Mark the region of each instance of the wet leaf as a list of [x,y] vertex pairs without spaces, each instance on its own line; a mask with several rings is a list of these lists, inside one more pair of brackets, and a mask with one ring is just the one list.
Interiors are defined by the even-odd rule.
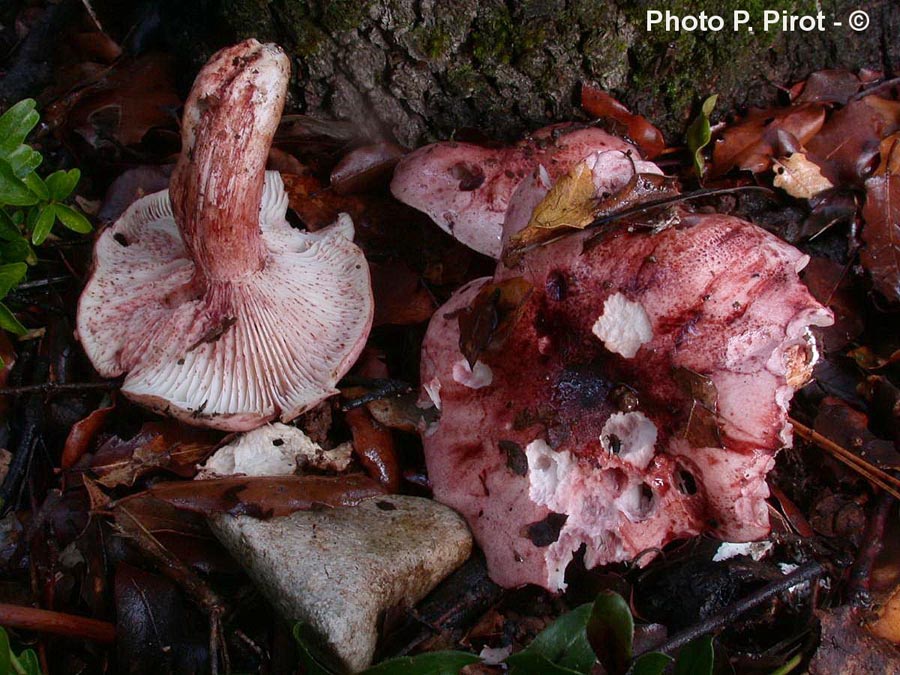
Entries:
[[860,79],[853,73],[846,70],[833,69],[819,71],[812,73],[803,84],[802,90],[793,101],[795,105],[801,105],[805,103],[837,103],[841,105],[846,105],[850,98],[858,92],[862,85]]
[[694,170],[698,177],[702,177],[705,171],[705,160],[701,151],[709,144],[711,137],[710,117],[716,104],[718,94],[706,98],[701,107],[701,111],[688,128],[686,136],[689,151],[693,160]]
[[363,146],[350,152],[341,159],[331,172],[330,186],[337,194],[344,195],[368,191],[386,186],[392,175],[394,166],[405,153],[404,149],[394,143],[382,142],[375,144]]
[[714,663],[714,651],[711,637],[701,637],[689,643],[679,651],[675,664],[674,675],[712,675]]
[[97,216],[101,222],[112,222],[118,219],[121,215],[133,202],[142,197],[167,188],[173,165],[153,166],[140,166],[126,171],[116,178],[107,190]]
[[[593,117],[611,120],[621,125],[621,130],[625,136],[636,144],[647,159],[652,159],[661,153],[665,148],[665,141],[661,132],[643,116],[631,113],[624,105],[604,91],[583,83],[581,91],[581,105],[587,114]],[[614,127],[611,131],[615,132],[620,131]]]
[[596,656],[609,675],[624,675],[632,659],[634,632],[634,622],[629,605],[621,595],[612,591],[605,591],[600,593],[594,602],[590,618],[587,624],[587,636]]
[[439,419],[439,411],[433,406],[422,407],[418,406],[418,392],[403,395],[383,398],[368,402],[366,406],[374,418],[387,427],[409,432],[420,432]]
[[815,430],[845,449],[885,470],[900,470],[900,455],[895,448],[892,441],[879,438],[869,429],[869,420],[866,414],[851,407],[843,400],[833,397],[826,397],[821,402],[814,423]]
[[887,100],[876,96],[868,96],[863,99],[852,101],[845,107],[832,114],[819,133],[806,144],[808,158],[821,167],[823,175],[836,185],[858,186],[870,175],[877,165],[880,144],[882,140],[900,129],[900,102]]
[[721,434],[718,418],[718,393],[715,385],[711,378],[684,367],[679,367],[672,370],[672,377],[685,394],[689,396],[691,400],[687,421],[685,425],[684,438],[694,447],[722,447]]
[[818,165],[810,161],[803,152],[796,152],[786,157],[774,160],[775,177],[773,182],[774,186],[783,189],[791,196],[802,199],[810,199],[820,193],[833,187],[832,183],[823,176]]
[[248,515],[264,519],[288,515],[296,511],[342,506],[353,506],[370,497],[385,494],[385,490],[369,478],[358,474],[332,476],[234,477],[196,481],[173,481],[157,484],[145,491],[119,501],[118,504],[128,504],[130,500],[147,495],[163,501],[177,508],[204,514],[223,513],[234,515]]
[[334,656],[322,648],[322,639],[308,624],[296,623],[293,628],[292,633],[300,652],[300,658],[304,675],[334,675],[345,670]]
[[593,610],[593,604],[588,603],[561,616],[537,636],[530,645],[523,650],[510,656],[506,661],[514,675],[549,673],[589,673],[595,663],[596,658],[587,637],[586,626]]
[[460,330],[459,347],[469,364],[473,368],[483,352],[501,347],[520,317],[524,307],[531,295],[533,288],[524,278],[516,277],[496,283],[486,284],[477,295],[470,306],[460,311],[458,318]]
[[592,173],[586,162],[581,162],[558,180],[540,203],[536,206],[525,231],[533,228],[554,229],[563,227],[583,229],[595,218],[594,207],[597,201],[594,195],[595,190]]
[[362,675],[457,675],[464,666],[480,662],[480,657],[463,651],[447,651],[437,651],[410,657],[400,657],[388,660],[364,671]]
[[435,309],[435,301],[423,284],[421,278],[405,264],[399,261],[392,260],[381,263],[370,262],[373,293],[375,300],[375,313],[373,325],[408,325],[422,323],[429,320]]
[[900,138],[893,136],[885,146],[884,150],[887,161],[882,163],[883,172],[877,174],[866,181],[866,200],[862,214],[865,221],[862,238],[866,245],[860,256],[862,264],[870,273],[876,288],[891,302],[900,302]]
[[759,173],[768,169],[776,152],[776,144],[782,145],[778,137],[780,132],[791,135],[801,147],[806,145],[821,129],[825,119],[825,110],[822,105],[813,103],[793,107],[770,110],[754,109],[741,121],[725,129],[713,148],[713,164],[710,170],[711,176],[720,176],[734,168]]
[[110,439],[98,449],[91,463],[91,469],[98,477],[98,482],[105,487],[132,486],[137,479],[153,471],[165,470],[184,477],[192,477],[196,472],[196,464],[208,456],[220,438],[219,434],[189,428],[174,422],[146,423],[133,438],[126,440],[115,437]]
[[400,468],[391,431],[374,420],[366,408],[360,407],[345,412],[345,419],[351,430],[354,452],[368,474],[386,489],[390,494],[399,490],[401,475]]
[[74,466],[90,447],[111,413],[115,408],[114,404],[94,410],[86,417],[73,425],[68,433],[60,461],[62,468],[66,469]]
[[863,622],[858,609],[848,606],[844,606],[830,610],[817,612],[820,618],[822,635],[820,644],[808,667],[809,675],[833,675],[837,673],[881,673],[896,672],[897,653],[894,645],[873,635],[863,627]]
[[333,223],[341,212],[349,213],[357,222],[359,214],[365,209],[364,203],[357,197],[341,195],[325,188],[318,179],[310,175],[281,174],[291,209],[297,214],[308,229],[314,231],[324,228]]
[[827,352],[834,352],[843,348],[862,334],[865,326],[863,318],[863,297],[852,284],[852,279],[846,266],[825,258],[814,256],[802,273],[803,280],[814,297],[833,311],[836,319],[832,326],[812,328],[815,335],[821,338],[821,344]]
[[673,659],[667,655],[659,652],[651,652],[642,655],[636,659],[632,667],[628,672],[628,675],[662,675]]

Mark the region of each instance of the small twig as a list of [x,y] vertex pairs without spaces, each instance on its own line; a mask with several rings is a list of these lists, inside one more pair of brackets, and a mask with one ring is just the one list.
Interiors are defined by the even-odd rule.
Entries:
[[735,618],[760,605],[769,599],[797,585],[822,575],[825,569],[817,562],[811,562],[802,566],[792,573],[750,594],[744,598],[726,607],[713,616],[685,630],[675,634],[660,646],[653,648],[653,651],[668,653],[674,652],[690,642],[705,635],[721,630],[733,622]]
[[63,283],[71,283],[73,280],[71,276],[64,276],[50,277],[43,279],[39,279],[18,284],[14,289],[18,291],[25,291],[37,289],[42,289],[48,286]]
[[341,410],[345,412],[362,406],[373,401],[401,396],[412,392],[414,387],[403,381],[382,378],[372,379],[353,377],[345,377],[339,384],[339,388],[346,389],[352,387],[358,387],[369,388],[370,390],[358,397],[348,399],[342,403]]
[[897,77],[875,84],[870,87],[864,89],[849,99],[852,102],[877,93],[884,89],[900,85],[900,77]]
[[867,606],[870,601],[869,595],[871,576],[876,559],[883,547],[885,530],[891,510],[895,503],[893,496],[887,493],[882,493],[879,497],[874,510],[868,522],[858,555],[851,569],[847,593],[849,598],[853,604]]
[[887,473],[865,460],[857,456],[821,434],[793,419],[789,418],[794,429],[801,438],[815,444],[852,469],[877,486],[882,488],[896,498],[900,499],[900,479]]
[[30,630],[93,641],[106,644],[115,642],[116,636],[116,628],[114,624],[108,622],[70,614],[5,603],[0,603],[0,625],[17,629]]
[[70,383],[50,383],[9,387],[0,387],[0,396],[13,396],[23,394],[31,394],[35,393],[48,394],[67,392],[75,392],[101,390],[109,390],[117,388],[122,384],[117,380],[108,380],[100,382]]

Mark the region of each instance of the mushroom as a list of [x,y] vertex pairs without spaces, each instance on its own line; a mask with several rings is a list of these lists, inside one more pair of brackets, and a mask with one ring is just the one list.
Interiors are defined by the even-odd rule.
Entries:
[[[500,258],[504,220],[516,189],[532,172],[542,166],[548,181],[556,180],[579,162],[594,153],[617,151],[610,154],[622,159],[642,173],[661,173],[654,164],[642,161],[635,146],[598,128],[566,124],[559,124],[540,129],[513,147],[491,148],[471,144],[448,141],[425,146],[404,157],[396,167],[390,189],[397,199],[426,213],[443,229],[470,248],[494,258]],[[614,192],[623,185],[615,180],[620,176],[630,177],[630,173],[608,172],[609,167],[600,166],[594,173],[595,184],[600,192]]]
[[[797,276],[808,257],[758,227],[737,218],[681,212],[679,225],[655,234],[623,228],[601,235],[589,229],[528,252],[514,267],[499,266],[494,277],[478,279],[463,287],[433,316],[424,340],[421,365],[423,393],[441,408],[441,418],[423,433],[425,455],[435,498],[463,513],[486,555],[492,579],[505,586],[535,583],[551,590],[563,590],[566,565],[583,545],[586,567],[633,559],[644,565],[669,541],[707,532],[732,542],[762,538],[769,530],[766,477],[778,449],[792,442],[786,411],[794,391],[808,380],[817,352],[808,327],[830,325],[831,313],[814,300]],[[464,350],[473,341],[459,327],[479,324],[471,315],[484,310],[500,337],[483,345],[474,364]],[[531,288],[515,311],[503,306],[503,291],[512,284]],[[535,200],[528,190],[547,191],[538,176],[516,199]]]
[[337,391],[334,386],[362,350],[374,315],[368,267],[360,249],[352,242],[353,224],[344,213],[331,227],[312,233],[295,230],[286,221],[287,197],[279,173],[265,171],[266,158],[283,108],[290,70],[288,57],[277,47],[248,40],[217,52],[199,73],[186,103],[182,128],[183,148],[168,189],[140,199],[97,238],[93,271],[78,305],[77,334],[95,368],[106,378],[126,374],[121,390],[131,399],[192,424],[228,430],[249,430],[276,418],[286,422]]

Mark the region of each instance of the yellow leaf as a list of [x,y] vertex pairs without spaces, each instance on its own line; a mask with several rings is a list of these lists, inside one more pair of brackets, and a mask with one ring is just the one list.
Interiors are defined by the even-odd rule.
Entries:
[[596,202],[594,195],[595,189],[591,170],[585,162],[581,162],[566,175],[560,178],[540,203],[536,207],[526,228],[556,229],[562,227],[583,229],[595,218],[594,209]]
[[791,196],[803,199],[809,199],[821,192],[833,187],[832,183],[822,175],[820,167],[808,159],[804,152],[796,152],[784,158],[774,161],[775,178],[773,182],[776,187],[784,189]]

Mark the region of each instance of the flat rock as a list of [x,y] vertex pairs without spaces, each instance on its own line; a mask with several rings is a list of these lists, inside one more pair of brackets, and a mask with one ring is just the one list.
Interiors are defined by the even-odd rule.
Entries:
[[218,516],[210,522],[215,533],[247,571],[270,601],[287,619],[308,624],[347,669],[355,672],[370,665],[376,648],[378,617],[388,608],[413,606],[470,556],[472,540],[464,520],[455,511],[429,499],[394,495],[374,498],[357,506],[318,511],[297,512],[289,516],[263,521],[247,516]]

